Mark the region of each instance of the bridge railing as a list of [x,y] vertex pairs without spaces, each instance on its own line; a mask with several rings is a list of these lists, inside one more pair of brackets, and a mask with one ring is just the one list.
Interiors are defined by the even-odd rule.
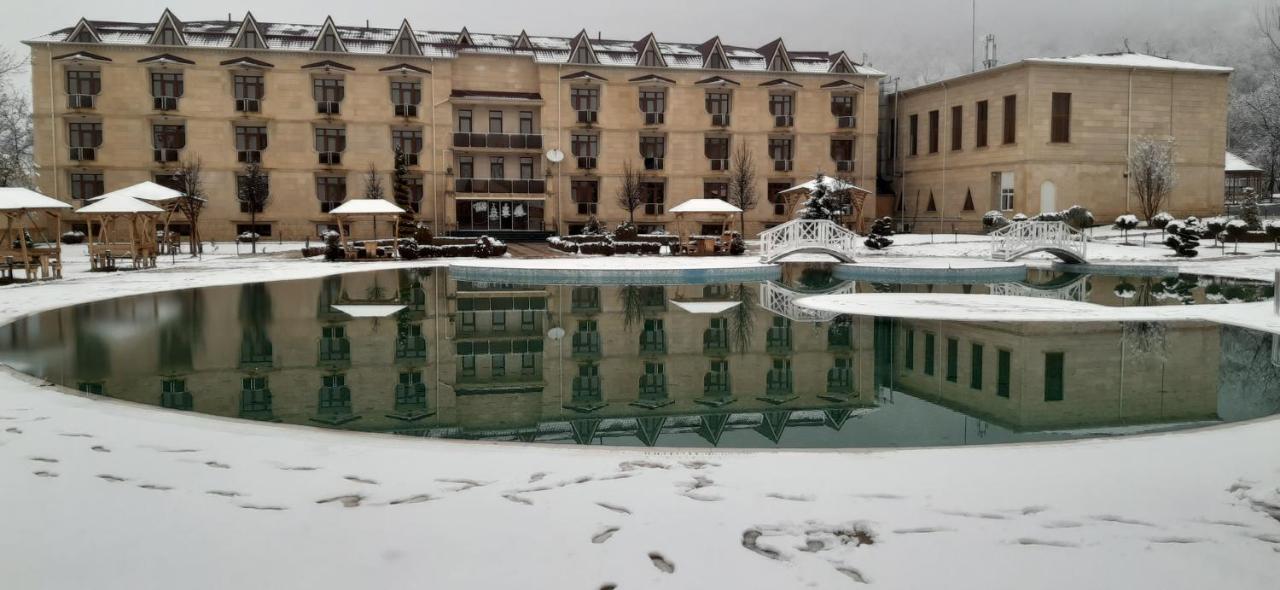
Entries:
[[1061,221],[1018,221],[989,234],[992,260],[1008,260],[1031,250],[1046,248],[1055,248],[1074,253],[1083,259],[1087,256],[1087,238],[1082,232]]
[[765,309],[777,315],[799,322],[811,323],[816,322],[828,322],[833,320],[841,314],[815,310],[799,306],[796,301],[801,298],[819,295],[843,295],[856,293],[857,284],[851,281],[843,283],[820,293],[803,293],[788,288],[773,281],[767,281],[761,284],[760,306]]
[[816,220],[796,219],[760,233],[761,261],[770,261],[789,252],[805,249],[820,249],[839,252],[852,256],[856,248],[857,234],[829,220]]

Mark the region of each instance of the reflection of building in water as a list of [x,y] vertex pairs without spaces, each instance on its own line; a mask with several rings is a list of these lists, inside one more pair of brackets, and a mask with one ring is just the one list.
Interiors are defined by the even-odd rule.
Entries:
[[[776,443],[790,426],[823,424],[839,430],[850,415],[875,408],[895,390],[1019,431],[1217,418],[1219,329],[1200,325],[947,323],[840,317],[824,322],[799,322],[767,310],[758,284],[654,286],[537,286],[450,281],[437,269],[335,275],[329,278],[179,291],[101,302],[43,314],[0,330],[0,350],[19,368],[83,390],[165,407],[222,415],[365,430],[455,437],[590,441],[625,436],[647,445],[672,432],[695,433],[715,445],[727,430],[750,429]],[[852,286],[817,272],[783,279],[788,288],[807,292]],[[1106,277],[1089,280],[1092,289],[1116,290]],[[975,292],[987,286],[946,285],[938,290]],[[857,282],[860,291],[883,287]]]
[[895,389],[1019,431],[1140,424],[1217,419],[1220,327],[1201,323],[971,323],[924,321],[900,321],[895,337]]

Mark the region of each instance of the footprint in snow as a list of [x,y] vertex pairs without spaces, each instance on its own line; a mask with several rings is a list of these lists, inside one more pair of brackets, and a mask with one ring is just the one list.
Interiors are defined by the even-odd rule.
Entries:
[[648,556],[655,568],[656,568],[665,573],[670,574],[675,572],[675,564],[666,558],[659,552],[650,552]]
[[174,487],[157,484],[141,484],[136,487],[144,489],[159,491],[168,491],[173,489]]
[[104,446],[98,445],[91,447],[92,451],[103,453],[107,453],[111,452],[109,448]]
[[230,469],[230,465],[214,461],[210,461],[203,463],[209,467],[219,469]]
[[352,475],[348,475],[343,478],[353,482],[364,484],[371,485],[379,485],[377,481]]
[[109,474],[100,474],[96,476],[96,477],[112,483],[117,483],[127,481],[127,478],[125,478]]
[[1043,546],[1059,548],[1073,548],[1078,547],[1078,544],[1066,541],[1048,540],[1032,538],[1021,538],[1017,540],[1017,544],[1028,546]]
[[254,510],[267,511],[283,511],[287,509],[287,508],[279,506],[263,505],[244,504],[240,504],[239,507],[246,509]]
[[47,478],[55,478],[59,476],[57,473],[49,471],[45,471],[36,471],[32,473],[38,477]]
[[287,471],[314,471],[320,469],[319,467],[307,466],[280,466],[279,469]]
[[619,513],[629,515],[633,513],[630,510],[624,507],[616,505],[603,502],[597,502],[596,504],[601,507],[611,511]]
[[430,501],[435,499],[434,497],[428,494],[417,494],[409,497],[393,500],[388,504],[393,505],[412,504]]
[[533,501],[527,498],[513,494],[509,493],[507,494],[503,494],[502,497],[512,502],[527,505],[533,505]]
[[48,463],[59,463],[59,460],[54,458],[42,457],[37,456],[28,458],[33,461]]
[[212,490],[206,491],[206,495],[207,494],[225,497],[238,497],[244,495],[238,492],[223,490]]
[[318,504],[324,504],[338,502],[347,508],[352,508],[360,506],[361,502],[365,499],[364,496],[352,494],[353,495],[344,495],[318,500],[315,502]]
[[5,432],[15,434],[22,434],[23,432],[22,430],[16,427],[10,427],[5,430]]
[[614,534],[620,530],[620,527],[607,527],[591,537],[591,542],[594,544],[600,544],[609,540]]
[[93,438],[94,435],[86,433],[59,433],[60,436],[76,438]]
[[545,472],[538,472],[531,475],[527,483],[534,483],[544,478],[548,474]]

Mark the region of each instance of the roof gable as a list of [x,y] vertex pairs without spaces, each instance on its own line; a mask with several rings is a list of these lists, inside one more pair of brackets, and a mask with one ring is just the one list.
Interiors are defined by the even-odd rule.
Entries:
[[71,32],[64,41],[75,43],[101,43],[101,38],[90,22],[82,17]]
[[720,69],[727,70],[732,68],[719,37],[717,36],[698,46],[698,50],[703,59],[702,67],[705,69]]
[[183,46],[187,45],[185,38],[182,32],[182,24],[167,7],[162,14],[151,36],[148,41],[147,45],[168,45]]
[[387,53],[391,55],[414,56],[423,56],[421,49],[418,43],[416,35],[409,23],[407,19],[404,19],[391,43],[391,46]]
[[584,65],[599,65],[599,60],[594,50],[591,45],[590,39],[585,29],[583,29],[574,37],[570,44],[570,54],[568,58],[568,63]]
[[316,39],[311,48],[311,51],[342,52],[344,53],[348,51],[345,44],[339,35],[333,20],[331,16],[327,16]]
[[468,47],[473,47],[475,44],[467,28],[464,26],[454,41],[454,44],[461,48]]
[[779,38],[774,41],[756,50],[766,59],[766,70],[778,72],[794,72],[795,70],[788,51],[782,38]]
[[831,55],[830,60],[831,65],[828,71],[829,73],[848,74],[854,74],[858,72],[856,66],[843,50],[839,52]]
[[513,47],[518,50],[533,50],[534,48],[532,43],[529,38],[528,33],[524,30],[521,31]]
[[668,67],[667,61],[660,50],[659,46],[653,33],[651,32],[642,39],[634,44],[637,52],[637,56],[636,65],[644,67]]
[[231,44],[232,48],[253,49],[267,49],[268,47],[264,36],[259,26],[251,12],[247,12]]

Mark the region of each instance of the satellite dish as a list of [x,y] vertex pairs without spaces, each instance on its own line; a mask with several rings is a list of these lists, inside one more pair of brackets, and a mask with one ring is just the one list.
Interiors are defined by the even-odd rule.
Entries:
[[548,336],[554,341],[558,341],[565,337],[566,333],[564,329],[560,327],[555,327],[548,331]]
[[546,153],[546,157],[550,162],[554,163],[558,163],[564,160],[565,156],[564,152],[558,149],[551,149]]

